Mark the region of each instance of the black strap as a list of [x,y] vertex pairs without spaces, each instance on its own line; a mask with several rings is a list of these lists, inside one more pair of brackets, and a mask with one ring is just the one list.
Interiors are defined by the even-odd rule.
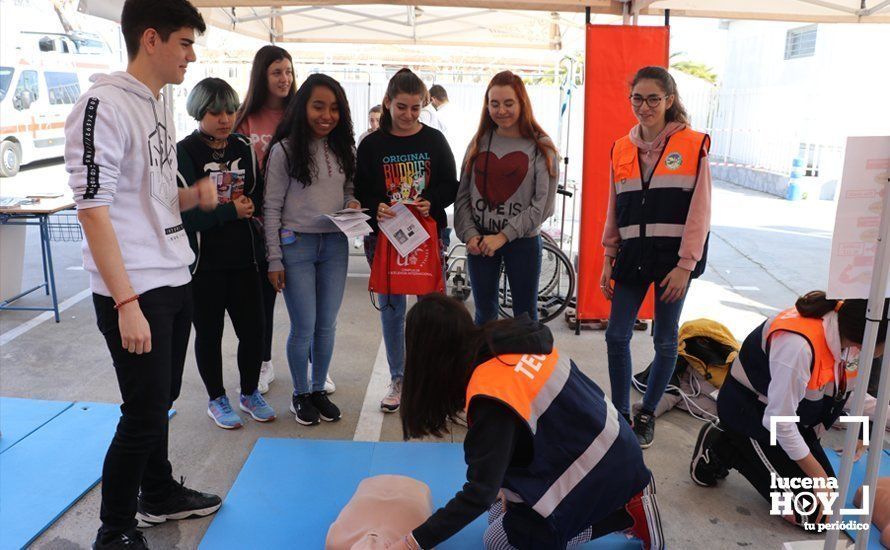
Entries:
[[488,196],[487,192],[488,178],[488,166],[492,152],[491,151],[491,145],[493,140],[494,130],[493,128],[489,134],[489,138],[487,146],[486,155],[483,172],[483,195],[485,195],[484,206],[482,214],[482,223],[481,234],[488,234],[485,221],[485,217],[486,211],[491,207],[487,201]]

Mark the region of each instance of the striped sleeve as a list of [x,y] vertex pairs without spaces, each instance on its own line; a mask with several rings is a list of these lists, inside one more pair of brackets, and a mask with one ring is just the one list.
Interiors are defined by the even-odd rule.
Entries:
[[65,148],[65,165],[69,175],[69,183],[78,209],[83,209],[113,204],[125,148],[125,139],[120,130],[120,123],[113,107],[97,97],[87,97],[79,101],[66,121],[65,130],[66,143]]

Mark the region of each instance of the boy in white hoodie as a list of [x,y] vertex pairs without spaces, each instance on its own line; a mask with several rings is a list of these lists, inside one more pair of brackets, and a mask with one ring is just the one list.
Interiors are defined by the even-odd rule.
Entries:
[[179,393],[192,315],[189,266],[194,260],[179,212],[198,206],[208,210],[216,205],[216,190],[208,179],[184,190],[176,186],[177,156],[172,114],[159,97],[164,85],[182,83],[187,65],[194,60],[195,31],[204,32],[206,26],[199,12],[186,0],[126,0],[120,21],[129,56],[127,71],[100,76],[76,104],[66,122],[66,167],[86,239],[83,246],[84,266],[90,274],[97,323],[111,354],[122,397],[121,418],[103,464],[101,523],[93,548],[137,550],[148,547],[136,524],[145,527],[172,519],[209,515],[220,507],[220,497],[191,490],[174,481],[168,457],[168,411]]

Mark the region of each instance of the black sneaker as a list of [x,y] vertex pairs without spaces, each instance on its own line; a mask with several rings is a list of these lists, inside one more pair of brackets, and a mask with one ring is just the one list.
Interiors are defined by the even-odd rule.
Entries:
[[632,427],[641,448],[648,448],[652,443],[654,439],[655,423],[655,417],[651,414],[643,412],[638,412],[634,417]]
[[306,426],[320,424],[319,412],[313,403],[311,398],[311,394],[306,393],[292,396],[290,410],[295,416],[295,420],[299,423]]
[[136,529],[131,529],[123,533],[121,533],[109,538],[98,535],[92,546],[93,550],[147,550],[148,546],[142,532]]
[[317,391],[311,393],[311,401],[314,406],[323,420],[330,422],[338,421],[341,417],[341,413],[338,407],[331,402],[327,396],[327,391]]
[[708,422],[700,429],[694,449],[690,466],[690,476],[697,485],[709,487],[717,485],[718,480],[727,477],[729,471],[720,461],[712,449],[713,444],[723,431],[718,424]]
[[168,520],[179,520],[194,517],[205,517],[215,512],[221,507],[221,500],[219,496],[190,489],[184,486],[184,478],[175,484],[171,493],[163,502],[149,502],[140,495],[138,500],[136,518],[140,527],[150,527],[164,522]]

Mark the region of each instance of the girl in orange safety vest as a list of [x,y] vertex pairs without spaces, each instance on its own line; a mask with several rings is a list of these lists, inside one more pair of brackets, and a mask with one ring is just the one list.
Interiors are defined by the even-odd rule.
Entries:
[[[858,299],[840,301],[827,299],[824,292],[813,291],[798,299],[795,306],[766,320],[747,337],[719,393],[718,402],[719,424],[707,423],[700,430],[689,471],[693,481],[701,486],[715,486],[718,480],[727,476],[729,469],[737,469],[768,502],[772,493],[783,490],[773,486],[772,474],[785,478],[804,478],[823,479],[836,476],[820,442],[820,437],[840,416],[858,377],[859,353],[863,341],[866,323],[866,301]],[[805,515],[796,510],[781,515],[796,525],[818,523],[824,515],[817,506],[811,513]],[[875,357],[882,355],[887,333],[887,305],[886,303],[879,327]],[[876,399],[866,395],[866,411],[870,416],[876,411]],[[799,422],[773,422],[774,417],[799,417]],[[792,486],[788,491],[796,494],[804,489]],[[770,429],[775,432],[775,444],[771,444]],[[863,451],[861,440],[856,457]]]
[[651,285],[655,284],[654,339],[655,355],[641,406],[633,418],[633,428],[642,449],[651,445],[654,437],[654,412],[674,371],[678,349],[678,324],[690,279],[697,277],[704,271],[710,222],[711,183],[708,160],[709,137],[691,129],[674,80],[662,67],[643,67],[633,77],[630,100],[634,115],[639,122],[628,134],[615,142],[611,154],[610,196],[603,238],[605,254],[600,283],[604,296],[612,302],[606,337],[612,400],[620,413],[630,421],[630,392],[632,369],[630,342],[639,309]]
[[447,505],[389,549],[433,548],[460,531],[487,510],[489,524],[483,539],[486,550],[535,549],[564,550],[616,531],[638,537],[646,548],[663,548],[664,544],[654,485],[633,432],[599,387],[553,346],[553,337],[548,328],[525,315],[477,327],[462,303],[442,295],[428,295],[409,311],[406,328],[407,356],[402,394],[401,417],[405,437],[441,436],[460,413],[466,409],[468,429],[464,443],[468,481]]

